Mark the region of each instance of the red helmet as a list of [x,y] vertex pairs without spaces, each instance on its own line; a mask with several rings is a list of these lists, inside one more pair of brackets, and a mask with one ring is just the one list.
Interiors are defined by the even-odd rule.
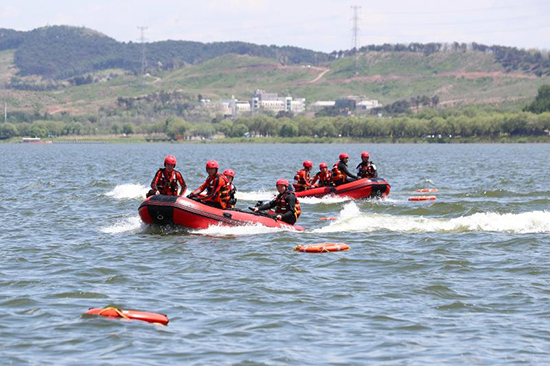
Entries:
[[342,160],[350,157],[349,156],[349,155],[345,153],[343,153],[339,155],[339,159]]
[[285,179],[278,179],[276,183],[276,185],[282,185],[287,187],[289,186],[289,182]]
[[172,155],[167,155],[164,161],[164,165],[170,164],[175,166],[176,164],[176,158]]
[[206,169],[210,169],[213,168],[218,169],[219,167],[218,162],[215,160],[209,160],[206,164]]
[[365,158],[363,157],[369,158],[370,156],[370,154],[368,152],[364,151],[361,153],[361,158]]
[[319,167],[320,169],[324,168],[328,168],[328,165],[327,164],[323,162],[324,163],[320,163]]
[[235,175],[235,172],[231,169],[226,169],[223,173],[223,175],[233,177],[234,179]]
[[306,168],[312,168],[313,166],[313,162],[308,160],[303,162],[303,167]]

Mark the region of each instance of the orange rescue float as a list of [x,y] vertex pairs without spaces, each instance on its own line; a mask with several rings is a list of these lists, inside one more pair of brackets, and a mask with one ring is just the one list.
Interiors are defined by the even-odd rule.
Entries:
[[169,321],[168,317],[164,314],[147,312],[132,310],[124,310],[112,307],[108,307],[104,308],[91,308],[85,313],[92,315],[100,315],[108,317],[118,317],[126,319],[139,320],[156,324],[167,325]]
[[408,200],[411,201],[423,201],[436,200],[436,196],[415,196],[413,197],[409,197]]
[[296,246],[293,250],[302,252],[311,253],[322,253],[327,252],[346,251],[351,249],[347,244],[341,243],[322,243],[324,244],[304,245],[300,245]]
[[429,188],[427,189],[418,189],[414,190],[417,192],[426,193],[434,193],[438,191],[438,189],[434,188]]

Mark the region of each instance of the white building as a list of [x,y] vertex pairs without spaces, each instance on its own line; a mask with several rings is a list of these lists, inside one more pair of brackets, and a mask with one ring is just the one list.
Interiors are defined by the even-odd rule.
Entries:
[[231,99],[221,100],[220,101],[222,108],[222,112],[224,116],[232,116],[234,117],[243,112],[251,112],[251,107],[249,101],[240,101],[233,96]]
[[287,97],[279,97],[277,93],[268,93],[259,89],[254,92],[250,103],[252,111],[263,110],[271,111],[276,113],[281,111],[299,113],[305,111],[305,98],[297,98],[295,99],[289,96]]
[[335,101],[318,101],[310,105],[310,109],[315,112],[319,111],[326,108],[331,108],[335,106]]
[[356,104],[356,109],[359,110],[367,110],[375,108],[378,108],[380,105],[378,101],[379,100],[362,100]]

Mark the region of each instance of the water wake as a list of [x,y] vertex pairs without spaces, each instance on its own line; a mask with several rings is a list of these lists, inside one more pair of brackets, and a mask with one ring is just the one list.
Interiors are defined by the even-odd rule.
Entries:
[[140,184],[121,184],[123,185],[118,185],[112,190],[105,195],[111,197],[118,200],[141,199],[144,199],[147,192],[150,189]]
[[110,226],[104,227],[99,229],[100,232],[108,234],[117,234],[134,232],[138,232],[142,230],[144,226],[139,216],[132,216],[118,221]]
[[420,216],[398,216],[383,214],[364,213],[360,211],[356,204],[352,202],[346,205],[341,212],[337,220],[325,227],[313,230],[314,233],[349,232],[363,232],[386,231],[413,233],[438,232],[485,232],[522,233],[550,233],[550,211],[536,211],[520,213],[497,213],[493,212],[481,213],[450,219],[427,218]]
[[[268,201],[273,199],[277,195],[277,191],[263,191],[243,192],[237,191],[236,198],[241,201]],[[330,204],[346,202],[352,199],[345,197],[329,196],[331,195],[320,198],[308,197],[299,198],[300,203],[313,205],[318,204]]]
[[290,228],[278,228],[268,227],[261,225],[232,226],[227,226],[216,225],[208,227],[207,229],[195,230],[189,232],[191,233],[200,235],[221,237],[242,236],[255,235],[262,234],[271,234],[280,232],[285,231],[294,231]]
[[267,191],[261,190],[259,191],[247,192],[237,191],[236,196],[236,198],[240,201],[266,201],[271,200],[277,195],[276,191]]

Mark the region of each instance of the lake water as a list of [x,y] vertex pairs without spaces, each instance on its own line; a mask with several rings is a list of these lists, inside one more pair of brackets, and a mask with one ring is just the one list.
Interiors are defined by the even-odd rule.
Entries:
[[[108,365],[310,365],[547,364],[550,357],[550,145],[391,145],[330,144],[288,145],[145,144],[135,145],[54,144],[50,145],[0,144],[0,172],[3,183],[0,204],[0,306],[0,354],[3,364]],[[201,231],[149,228],[141,224],[137,211],[151,179],[167,154],[174,154],[191,190],[205,179],[204,163],[212,158],[237,172],[238,207],[245,208],[273,195],[277,178],[291,179],[305,159],[333,164],[341,151],[351,154],[351,166],[358,163],[361,150],[369,150],[381,174],[393,185],[389,198],[379,201],[350,201],[334,198],[301,200],[303,213],[298,222],[307,229],[303,233],[261,227],[211,228]],[[140,322],[83,315],[88,308],[109,306],[168,314],[171,323],[166,327]],[[291,251],[296,245],[343,241],[352,248],[347,252],[312,254]],[[408,202],[418,188],[438,188],[436,202]],[[333,215],[337,221],[319,221]]]

